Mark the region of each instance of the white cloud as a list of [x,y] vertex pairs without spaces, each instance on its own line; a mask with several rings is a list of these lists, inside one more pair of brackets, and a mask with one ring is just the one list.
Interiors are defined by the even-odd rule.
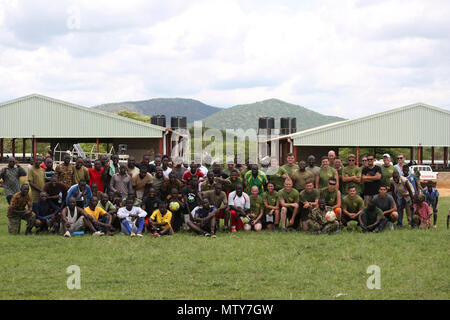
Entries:
[[[36,92],[88,106],[102,103],[158,97],[182,97],[198,99],[205,103],[224,107],[274,98],[301,105],[322,113],[352,118],[420,101],[449,109],[450,93],[450,35],[450,3],[446,1],[331,1],[236,1],[143,1],[32,1],[0,0],[0,101]],[[75,16],[76,28],[68,28],[68,21],[75,12]]]

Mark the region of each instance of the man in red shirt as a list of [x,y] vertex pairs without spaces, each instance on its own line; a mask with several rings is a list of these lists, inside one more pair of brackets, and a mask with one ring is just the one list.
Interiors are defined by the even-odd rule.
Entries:
[[94,163],[94,168],[88,168],[89,174],[89,183],[90,187],[93,183],[96,183],[98,187],[98,191],[103,192],[101,193],[105,192],[104,189],[104,179],[103,181],[102,176],[104,169],[103,167],[102,169],[102,164],[100,160],[96,159]]
[[201,181],[203,180],[204,176],[204,175],[201,170],[199,170],[197,166],[193,161],[190,166],[190,170],[188,170],[184,173],[183,178],[184,182],[185,180],[186,185],[189,185],[191,179],[193,175],[197,176],[198,180]]

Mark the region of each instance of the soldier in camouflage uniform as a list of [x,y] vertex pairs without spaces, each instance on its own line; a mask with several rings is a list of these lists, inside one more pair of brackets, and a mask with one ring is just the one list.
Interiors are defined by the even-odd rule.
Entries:
[[[32,211],[32,200],[29,194],[29,188],[28,184],[23,184],[19,192],[15,194],[11,200],[11,203],[8,209],[7,215],[8,217],[8,230],[10,234],[19,234],[20,232],[21,221],[22,219],[27,221],[27,227],[25,233],[26,235],[30,234],[33,227],[36,219],[34,214]],[[27,206],[29,210],[25,210]]]
[[326,213],[329,211],[333,211],[331,206],[326,206],[325,199],[321,198],[319,201],[319,206],[311,210],[310,218],[306,222],[308,227],[308,231],[315,233],[331,233],[336,231],[339,226],[337,219],[332,222],[327,222],[326,217]]

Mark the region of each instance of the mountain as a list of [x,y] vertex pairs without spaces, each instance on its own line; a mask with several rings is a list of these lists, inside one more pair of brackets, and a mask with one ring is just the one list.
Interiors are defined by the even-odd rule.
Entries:
[[170,127],[170,118],[173,116],[186,116],[188,123],[205,118],[223,109],[207,105],[199,101],[191,99],[175,98],[157,98],[153,99],[147,100],[104,104],[93,107],[103,111],[114,113],[124,110],[149,116],[158,115],[166,115],[166,125]]
[[279,129],[280,118],[285,117],[296,117],[297,132],[303,130],[319,126],[338,121],[346,120],[342,118],[333,116],[326,116],[298,105],[290,104],[277,99],[270,99],[250,104],[238,105],[225,109],[223,109],[203,119],[206,127],[222,129],[233,129],[242,128],[246,130],[248,128],[258,128],[258,117],[275,117],[275,127]]

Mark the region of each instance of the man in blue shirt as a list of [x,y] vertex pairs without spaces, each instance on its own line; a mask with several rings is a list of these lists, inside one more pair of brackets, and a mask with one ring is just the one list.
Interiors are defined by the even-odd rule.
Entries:
[[52,232],[55,232],[59,226],[57,225],[58,215],[60,210],[58,206],[56,206],[54,202],[48,199],[48,194],[45,192],[40,192],[40,199],[32,204],[32,210],[36,217],[35,225],[36,227],[36,234],[45,229],[45,230],[53,225]]
[[78,184],[74,185],[68,190],[66,198],[66,205],[68,205],[68,201],[70,197],[74,197],[76,200],[76,205],[79,207],[84,208],[88,206],[89,206],[90,199],[93,197],[91,189],[85,180],[80,180]]
[[193,210],[193,221],[188,221],[187,223],[189,227],[198,233],[203,235],[207,237],[211,237],[215,238],[216,217],[217,209],[215,206],[210,206],[209,200],[207,198],[203,198],[201,206],[197,207]]

